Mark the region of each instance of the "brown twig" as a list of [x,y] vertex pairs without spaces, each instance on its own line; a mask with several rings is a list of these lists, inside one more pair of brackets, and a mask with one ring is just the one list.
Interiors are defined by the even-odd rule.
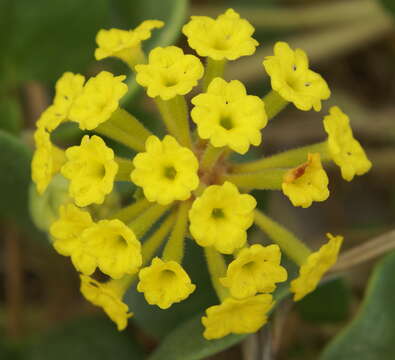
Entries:
[[339,272],[347,270],[352,267],[356,266],[360,264],[373,259],[390,251],[395,249],[395,230],[386,233],[372,239],[366,242],[359,246],[353,248],[341,254],[336,265],[332,267],[331,272]]

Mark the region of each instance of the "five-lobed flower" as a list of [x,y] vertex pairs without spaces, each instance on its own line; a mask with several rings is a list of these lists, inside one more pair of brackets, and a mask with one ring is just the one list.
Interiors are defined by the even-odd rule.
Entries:
[[143,293],[147,302],[151,305],[156,305],[163,309],[167,309],[173,304],[181,301],[185,299],[195,290],[196,286],[190,282],[191,280],[186,272],[178,262],[174,261],[164,261],[157,257],[152,260],[151,265],[140,270],[139,275],[140,280],[137,286],[137,290]]
[[359,142],[354,137],[349,123],[349,119],[347,115],[343,113],[339,107],[335,106],[330,108],[330,114],[324,117],[324,128],[328,135],[328,146],[329,152],[334,162],[340,167],[342,176],[345,180],[350,181],[354,178],[355,175],[362,175],[369,171],[372,165]]
[[295,279],[291,281],[291,290],[294,294],[294,300],[298,301],[308,294],[314,291],[322,277],[336,262],[339,251],[343,241],[343,236],[334,236],[328,233],[327,236],[329,240],[328,243],[324,244],[318,251],[312,253],[301,267],[299,271],[299,276]]
[[308,59],[304,51],[300,49],[292,50],[286,42],[277,42],[274,47],[274,55],[266,57],[263,62],[263,66],[270,77],[272,88],[285,100],[293,103],[298,109],[306,111],[312,108],[316,111],[321,111],[321,100],[329,99],[330,91],[326,82],[320,75],[309,69]]
[[199,183],[199,178],[197,173],[199,165],[198,161],[192,151],[185,147],[180,146],[176,139],[171,136],[167,135],[162,141],[155,136],[150,136],[146,142],[146,152],[140,153],[135,156],[133,160],[134,168],[131,174],[131,180],[137,185],[142,187],[146,198],[150,201],[157,202],[162,205],[166,205],[176,200],[187,200],[190,196],[192,191],[198,187]]
[[267,119],[263,102],[258,96],[247,95],[244,85],[239,81],[235,80],[227,82],[221,78],[215,78],[208,87],[207,92],[198,95],[190,101],[195,105],[191,112],[192,119],[197,125],[197,129],[199,136],[203,139],[209,139],[210,143],[215,147],[220,147],[227,146],[231,149],[241,154],[246,153],[249,149],[250,145],[258,146],[261,142],[261,129],[265,127],[267,123]]
[[152,30],[154,29],[163,27],[164,23],[158,20],[146,20],[134,29],[130,30],[123,30],[114,28],[107,30],[103,29],[98,32],[96,39],[97,47],[95,51],[95,56],[96,60],[101,60],[108,57],[116,57],[121,59],[132,67],[143,57],[141,46],[142,42],[150,38]]
[[81,130],[92,130],[102,123],[108,120],[114,111],[119,108],[119,101],[126,93],[128,89],[127,85],[121,82],[127,78],[124,75],[116,76],[106,71],[102,71],[96,76],[91,78],[87,81],[80,94],[74,101],[69,113],[70,120],[77,122]]
[[239,334],[254,333],[267,322],[267,314],[274,305],[273,299],[270,294],[261,294],[243,299],[226,298],[221,304],[210,307],[206,310],[206,316],[202,317],[202,322],[205,328],[203,335],[208,340],[221,338],[231,333]]
[[300,206],[304,208],[310,207],[313,201],[324,201],[329,197],[328,182],[328,177],[322,166],[319,153],[309,153],[308,156],[307,162],[297,167],[290,170],[285,174],[282,186],[282,191],[290,200],[294,206]]
[[147,95],[153,98],[159,97],[163,100],[169,100],[178,95],[184,95],[190,92],[192,88],[196,86],[199,79],[203,77],[204,69],[200,60],[196,56],[184,53],[182,49],[175,46],[170,46],[166,47],[157,47],[150,52],[148,64],[140,64],[135,66],[136,76],[136,81],[142,86],[147,87]]
[[215,19],[205,16],[192,16],[190,21],[183,27],[182,31],[187,37],[189,46],[197,52],[201,56],[206,56],[215,60],[235,60],[243,56],[252,55],[259,43],[251,35],[255,32],[254,28],[247,20],[240,18],[239,14],[232,9],[228,9],[225,13],[220,15]]
[[70,180],[69,192],[71,197],[73,197],[78,206],[86,206],[94,203],[98,204],[102,204],[106,195],[112,191],[115,177],[118,170],[118,165],[114,159],[114,153],[112,149],[106,146],[103,140],[98,136],[94,135],[90,137],[86,134],[82,139],[80,146],[73,146],[68,148],[65,153],[68,161],[62,166],[61,173]]
[[240,194],[236,186],[230,182],[226,182],[222,185],[212,185],[206,188],[201,196],[197,197],[192,206],[189,212],[190,226],[190,231],[193,237],[198,244],[203,247],[213,246],[220,252],[226,254],[230,254],[245,245],[247,238],[246,230],[253,224],[253,211],[256,205],[256,200],[251,195],[245,194]]
[[287,280],[287,272],[285,268],[280,265],[281,259],[281,252],[278,245],[263,246],[258,244],[255,244],[247,248],[244,248],[238,252],[236,258],[228,265],[226,277],[220,279],[221,283],[230,290],[232,297],[240,299],[253,296],[257,293],[270,293],[274,291],[278,282],[283,282]]

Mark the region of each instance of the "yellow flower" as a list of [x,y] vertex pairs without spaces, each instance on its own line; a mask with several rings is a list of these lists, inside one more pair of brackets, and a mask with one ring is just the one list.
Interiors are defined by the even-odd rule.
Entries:
[[310,207],[313,201],[324,201],[329,197],[328,182],[328,178],[326,173],[322,166],[319,153],[315,153],[313,154],[309,153],[307,162],[287,172],[283,179],[282,188],[283,193],[288,197],[294,206],[300,206],[304,208]]
[[161,142],[156,136],[150,136],[146,142],[146,152],[137,154],[133,160],[134,168],[131,174],[131,180],[137,185],[142,187],[146,198],[150,201],[157,202],[162,205],[166,205],[176,200],[187,200],[190,196],[192,191],[198,187],[199,181],[197,173],[199,164],[194,154],[188,148],[180,146],[176,140],[171,136],[167,135]]
[[112,220],[102,220],[87,228],[82,234],[82,241],[90,250],[95,256],[98,268],[104,273],[115,279],[119,279],[126,274],[132,274],[136,273],[142,264],[141,245],[132,230],[121,221],[117,219]]
[[253,26],[246,20],[240,18],[239,14],[232,9],[228,9],[225,13],[220,15],[215,19],[204,16],[192,16],[190,22],[183,27],[182,32],[187,36],[189,46],[195,50],[201,56],[207,56],[215,60],[235,60],[242,56],[252,55],[259,43],[251,36],[255,30]]
[[191,115],[193,120],[197,125],[197,129],[200,137],[204,139],[210,139],[211,144],[215,147],[229,146],[233,150],[241,154],[243,154],[247,152],[251,144],[256,146],[261,143],[261,135],[260,130],[266,126],[267,120],[263,101],[258,96],[247,95],[244,85],[239,81],[235,80],[228,82],[220,78],[215,78],[210,84],[206,93],[200,94],[195,97],[191,101],[195,106],[192,110]]
[[192,284],[190,278],[181,265],[174,261],[164,261],[159,258],[153,258],[151,265],[140,270],[139,275],[140,280],[136,289],[140,292],[143,292],[146,300],[150,305],[157,305],[162,309],[167,309],[174,303],[180,302],[188,297],[196,288],[194,284]]
[[164,23],[158,20],[146,20],[133,30],[127,30],[115,29],[105,30],[103,29],[99,31],[96,37],[96,42],[98,46],[95,51],[95,57],[97,61],[111,56],[120,58],[130,65],[138,61],[141,54],[141,43],[151,37],[151,31],[154,29],[163,27]]
[[300,269],[298,278],[291,281],[291,290],[294,294],[294,301],[297,301],[301,299],[306,295],[314,291],[322,277],[336,262],[339,251],[343,241],[343,236],[333,236],[328,233],[327,236],[329,241],[318,250],[310,255]]
[[271,78],[271,85],[274,90],[279,93],[281,97],[288,101],[293,103],[298,109],[306,111],[312,108],[316,111],[321,111],[321,100],[329,99],[330,91],[327,84],[323,78],[318,74],[309,69],[308,59],[304,51],[300,49],[292,50],[286,42],[277,42],[274,47],[274,56],[269,56],[264,59],[263,64],[264,68]]
[[64,152],[52,144],[50,138],[50,134],[40,127],[36,131],[34,135],[36,149],[34,153],[31,165],[32,179],[36,186],[38,193],[41,194],[45,191],[53,176],[58,173],[65,160]]
[[85,80],[85,76],[78,74],[74,74],[70,72],[65,72],[62,76],[56,83],[55,88],[56,88],[56,92],[54,100],[54,104],[56,108],[67,116],[75,99],[80,95],[83,89]]
[[201,196],[195,200],[189,213],[190,225],[191,234],[199,245],[204,247],[213,246],[221,253],[230,254],[245,244],[247,237],[246,230],[253,224],[253,211],[256,205],[256,201],[251,195],[245,194],[240,194],[236,186],[230,182],[226,182],[222,185],[212,185],[206,188]]
[[158,47],[152,50],[149,55],[149,60],[148,64],[140,64],[135,66],[136,76],[136,81],[141,85],[147,88],[147,95],[153,98],[158,96],[163,100],[168,100],[178,95],[184,95],[190,92],[193,87],[197,85],[198,80],[203,76],[204,70],[202,63],[195,55],[185,55],[182,49],[175,46],[169,46],[167,47]]
[[330,114],[324,117],[324,128],[328,135],[328,148],[334,162],[340,167],[342,176],[346,181],[351,181],[355,175],[362,175],[369,171],[372,165],[360,144],[353,136],[352,130],[349,123],[349,119],[347,115],[343,113],[339,107],[334,106],[330,108]]
[[55,248],[61,255],[70,256],[73,264],[77,270],[87,275],[89,275],[93,273],[97,266],[96,255],[93,248],[90,248],[82,238],[82,235],[84,231],[94,224],[89,213],[85,211],[83,211],[71,204],[69,204],[63,207],[60,207],[60,218],[51,225],[50,232],[55,241],[53,243]]
[[127,327],[128,318],[132,317],[134,313],[130,313],[127,305],[122,300],[122,298],[127,289],[121,280],[111,280],[106,283],[100,283],[88,276],[84,275],[80,275],[81,283],[80,291],[86,299],[95,305],[103,308],[103,309],[113,322],[115,322],[119,331],[123,330]]
[[51,132],[57,128],[62,122],[66,120],[66,115],[62,109],[54,105],[51,105],[41,114],[39,119],[38,119],[36,124],[39,129],[41,128],[49,132]]
[[112,191],[115,176],[118,170],[118,165],[114,159],[114,153],[112,149],[106,146],[103,140],[99,137],[94,135],[90,139],[88,135],[84,135],[80,146],[75,146],[71,147],[66,150],[66,156],[68,160],[61,170],[63,175],[70,180],[70,185],[69,190],[70,196],[74,198],[77,206],[86,206],[93,203],[102,204],[106,195]]
[[206,310],[206,316],[202,318],[202,323],[205,328],[203,335],[208,340],[221,338],[231,333],[239,334],[252,333],[258,331],[267,321],[267,315],[274,303],[271,295],[267,294],[262,294],[240,300],[231,298],[225,299],[220,305],[212,306]]
[[128,89],[127,85],[122,82],[126,77],[124,75],[120,76],[116,76],[106,71],[102,71],[97,76],[92,78],[87,81],[80,95],[75,100],[70,110],[69,116],[70,120],[77,122],[82,130],[92,130],[102,123],[109,119],[113,112],[118,109],[120,98],[126,93]]
[[282,282],[287,280],[287,270],[280,265],[281,257],[280,248],[276,245],[270,245],[265,247],[259,244],[255,244],[248,248],[242,249],[237,255],[236,259],[229,264],[226,277],[219,279],[224,286],[229,288],[232,296],[239,299],[254,296],[257,292],[270,293],[274,291],[277,282]]
[[68,204],[66,205],[61,205],[59,209],[59,218],[54,222],[52,224],[50,228],[50,233],[54,240],[53,245],[58,253],[64,256],[71,256],[75,253],[80,251],[81,243],[81,235],[84,230],[93,225],[93,222],[90,213],[82,210],[72,204]]

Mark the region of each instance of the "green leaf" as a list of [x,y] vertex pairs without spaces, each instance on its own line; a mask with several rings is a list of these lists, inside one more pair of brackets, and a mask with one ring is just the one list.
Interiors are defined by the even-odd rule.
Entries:
[[385,9],[387,9],[391,15],[395,16],[395,2],[392,0],[380,0]]
[[327,346],[320,359],[325,360],[391,360],[395,359],[395,305],[395,289],[394,285],[395,263],[395,251],[385,257],[383,261],[376,266],[369,282],[365,297],[361,307],[357,315],[351,323]]
[[5,131],[16,135],[20,132],[22,123],[22,117],[20,105],[15,98],[7,97],[0,99],[0,129]]
[[19,139],[5,132],[0,130],[0,199],[0,215],[7,217],[11,217],[24,218],[28,217],[27,202],[28,204],[28,191],[30,180],[30,169],[31,151]]
[[[188,0],[136,0],[132,1],[128,0],[117,1],[115,9],[119,18],[120,18],[126,28],[136,26],[141,22],[148,19],[157,19],[165,22],[165,26],[161,29],[154,31],[151,39],[144,46],[147,53],[153,48],[159,46],[167,46],[175,43],[181,34],[181,28],[185,22],[189,3]],[[134,75],[131,74],[128,81],[129,91],[123,98],[121,102],[126,103],[136,95],[139,89],[139,85],[135,81]]]
[[127,294],[126,301],[130,306],[131,310],[134,314],[133,320],[144,330],[148,333],[156,337],[163,337],[185,321],[195,314],[202,312],[208,307],[217,303],[217,298],[212,288],[203,252],[194,242],[188,239],[186,244],[185,255],[183,266],[190,276],[192,281],[197,287],[195,291],[185,300],[179,303],[172,305],[169,309],[163,310],[156,306],[149,305],[145,300],[143,294],[139,293],[134,287]]
[[337,322],[346,320],[349,312],[350,300],[350,292],[344,280],[345,279],[337,278],[321,284],[318,289],[304,298],[300,301],[296,303],[296,307],[303,318],[305,320],[316,323],[326,323]]
[[11,84],[15,84],[19,81],[33,80],[53,80],[66,71],[85,72],[87,65],[94,60],[93,53],[95,46],[95,36],[98,30],[107,24],[108,0],[17,0],[3,0],[1,5],[0,20],[0,51],[5,69]]
[[118,332],[111,321],[103,317],[93,317],[80,319],[45,335],[32,339],[25,349],[24,360],[86,360],[90,359],[101,360],[137,360],[145,358],[140,348],[130,335],[125,332]]
[[244,339],[247,335],[229,335],[221,339],[215,340],[205,340],[202,335],[204,329],[201,323],[201,319],[202,313],[181,325],[168,335],[150,357],[148,360],[195,360],[204,359],[207,357],[238,343]]

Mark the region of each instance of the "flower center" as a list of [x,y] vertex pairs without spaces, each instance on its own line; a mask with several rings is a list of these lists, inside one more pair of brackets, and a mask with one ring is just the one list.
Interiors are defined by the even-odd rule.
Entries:
[[172,180],[174,180],[177,174],[177,173],[176,169],[172,166],[168,166],[164,168],[164,175],[167,179]]
[[248,271],[253,271],[253,270],[255,267],[255,263],[254,261],[250,261],[246,263],[243,266],[244,269]]
[[177,275],[171,270],[166,269],[161,272],[161,280],[164,282],[173,281]]
[[227,130],[231,130],[234,127],[232,119],[229,117],[224,117],[222,118],[221,118],[219,123],[223,128]]
[[220,219],[225,217],[225,215],[222,209],[220,208],[214,208],[212,211],[212,217],[216,219]]

